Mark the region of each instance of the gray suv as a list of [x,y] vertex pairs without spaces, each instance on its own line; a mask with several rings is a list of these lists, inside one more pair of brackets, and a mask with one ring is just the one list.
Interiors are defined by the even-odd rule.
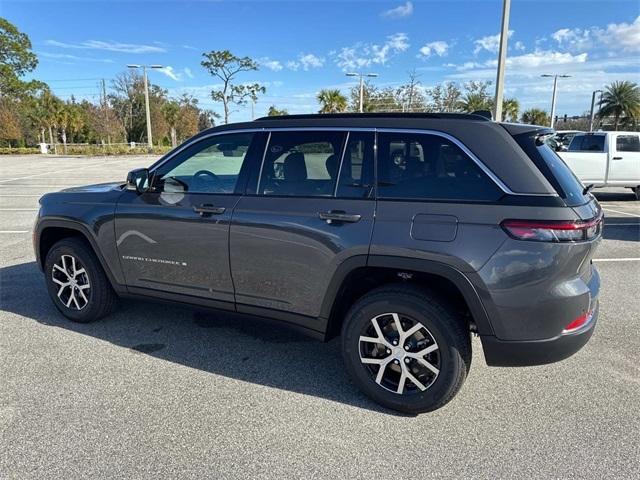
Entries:
[[108,314],[117,297],[153,298],[275,319],[325,341],[340,334],[342,355],[354,382],[370,397],[388,408],[414,413],[437,409],[453,398],[467,377],[471,361],[471,334],[479,335],[487,364],[495,366],[537,365],[562,360],[579,350],[592,335],[598,314],[599,275],[591,260],[601,236],[602,214],[598,203],[544,141],[554,131],[538,126],[497,123],[474,114],[337,114],[276,117],[218,127],[200,133],[147,168],[131,171],[126,182],[73,188],[43,196],[34,235],[35,252],[55,306],[72,321],[89,322]]

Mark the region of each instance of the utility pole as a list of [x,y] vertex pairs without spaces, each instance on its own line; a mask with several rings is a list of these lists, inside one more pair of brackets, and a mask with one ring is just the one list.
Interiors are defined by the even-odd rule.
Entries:
[[[108,121],[107,101],[106,92],[106,86],[105,81],[103,78],[101,82],[102,86],[102,99],[101,106],[103,110],[103,120],[104,124],[103,125],[106,131],[109,128],[107,127]],[[107,142],[110,146],[110,136],[107,132]],[[101,142],[104,144],[104,137]]]
[[128,64],[127,67],[130,68],[143,68],[143,73],[144,91],[145,99],[146,121],[147,130],[148,148],[152,150],[152,137],[151,120],[148,87],[147,68],[156,69],[164,68],[162,67],[164,66],[155,64],[149,65]]
[[364,94],[364,77],[376,77],[379,75],[375,73],[369,73],[365,74],[361,73],[350,72],[345,74],[346,76],[353,77],[359,77],[359,112],[363,114]]
[[500,39],[498,61],[496,81],[496,86],[494,102],[494,119],[498,122],[502,121],[502,114],[505,70],[507,50],[507,44],[509,27],[510,5],[510,0],[503,0],[503,6],[501,30]]
[[554,128],[556,104],[557,92],[557,84],[558,78],[569,78],[571,75],[547,74],[542,74],[541,77],[551,78],[552,77],[554,78],[552,98],[551,111],[550,128]]
[[590,118],[589,131],[592,132],[593,130],[594,125],[595,109],[595,101],[596,95],[598,92],[602,93],[602,90],[594,90],[592,94],[591,108],[590,111]]

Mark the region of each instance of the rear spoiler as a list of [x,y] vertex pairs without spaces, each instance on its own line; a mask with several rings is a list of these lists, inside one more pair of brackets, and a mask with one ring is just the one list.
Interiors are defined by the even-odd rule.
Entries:
[[500,123],[501,126],[506,129],[509,134],[513,136],[521,134],[531,134],[535,136],[545,136],[554,134],[555,130],[551,128],[543,126],[526,124],[510,123]]

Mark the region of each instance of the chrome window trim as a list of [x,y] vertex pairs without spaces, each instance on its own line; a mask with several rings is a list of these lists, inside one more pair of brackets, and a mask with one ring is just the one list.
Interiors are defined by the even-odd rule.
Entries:
[[[319,126],[317,127],[288,127],[248,128],[227,130],[215,132],[211,132],[183,145],[160,163],[153,168],[152,173],[169,161],[185,149],[196,143],[214,136],[229,134],[265,132],[269,133],[269,141],[272,132],[291,131],[335,131],[358,132],[391,133],[403,133],[435,135],[449,140],[461,149],[505,194],[517,196],[559,197],[558,193],[524,193],[514,192],[500,179],[472,152],[459,140],[451,135],[440,131],[428,129],[379,128],[371,127],[349,127],[341,126],[331,127]],[[260,177],[258,183],[259,189],[263,165],[261,163],[260,172]],[[263,164],[264,162],[264,156],[269,142],[267,141],[263,155]]]

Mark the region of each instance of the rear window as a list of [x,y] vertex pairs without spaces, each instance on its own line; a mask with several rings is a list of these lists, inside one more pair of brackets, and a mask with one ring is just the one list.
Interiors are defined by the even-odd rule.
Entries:
[[546,143],[538,144],[536,132],[528,132],[523,134],[515,135],[514,138],[520,146],[534,163],[541,172],[568,206],[576,206],[581,205],[589,201],[589,198],[583,194],[583,185],[577,178],[573,172],[564,162]]
[[640,137],[637,135],[619,135],[616,140],[616,151],[621,152],[640,152]]
[[574,137],[569,146],[568,151],[593,152],[604,152],[605,136],[603,135],[578,135]]

